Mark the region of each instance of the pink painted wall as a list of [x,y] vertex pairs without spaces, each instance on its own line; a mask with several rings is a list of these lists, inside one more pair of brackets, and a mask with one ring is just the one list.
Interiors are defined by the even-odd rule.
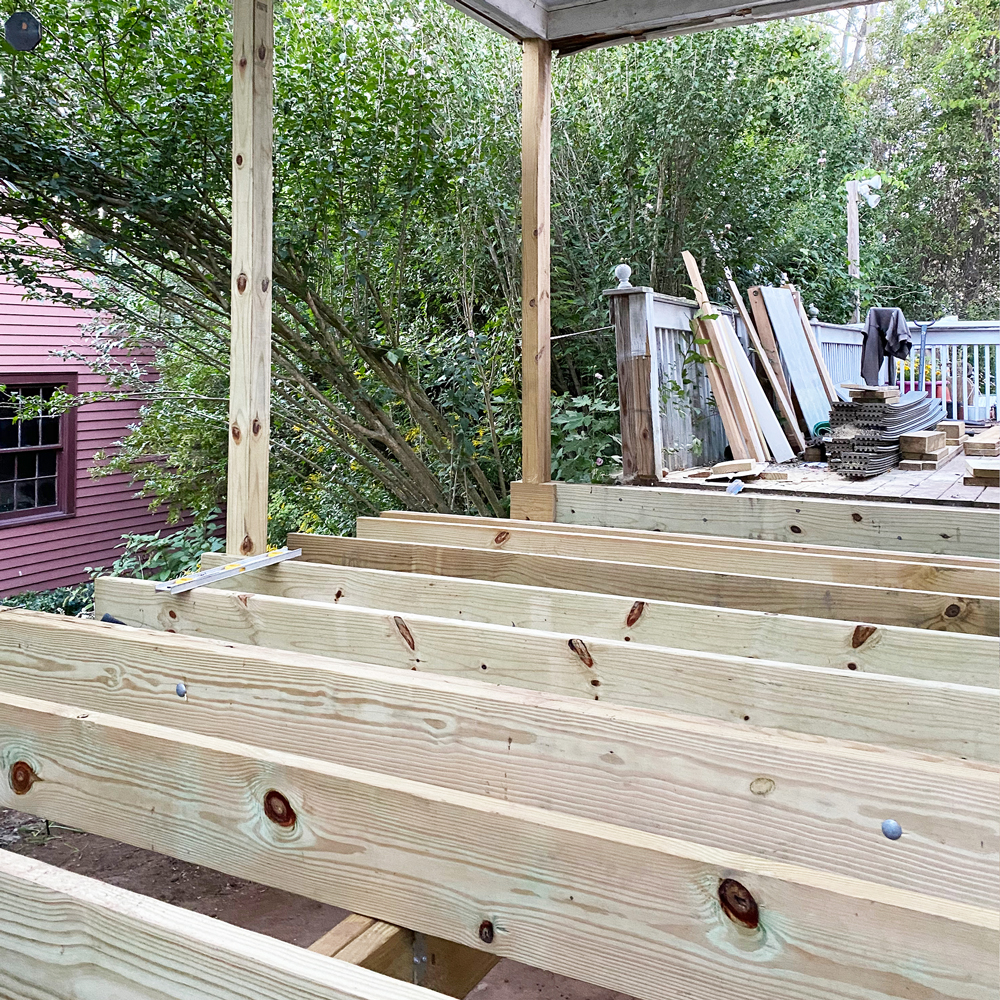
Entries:
[[[28,590],[43,590],[88,580],[85,566],[110,567],[121,551],[114,548],[125,532],[151,532],[166,526],[165,516],[148,512],[149,499],[136,497],[137,486],[124,474],[94,480],[90,474],[96,451],[110,449],[136,419],[138,404],[126,402],[87,403],[78,409],[76,421],[76,480],[75,510],[71,515],[29,523],[0,521],[0,597]],[[99,390],[105,384],[82,363],[53,357],[51,352],[70,346],[88,356],[79,328],[91,318],[87,312],[44,301],[25,300],[22,287],[0,277],[0,385],[7,374],[46,372],[56,382],[70,372],[77,372],[79,392]]]

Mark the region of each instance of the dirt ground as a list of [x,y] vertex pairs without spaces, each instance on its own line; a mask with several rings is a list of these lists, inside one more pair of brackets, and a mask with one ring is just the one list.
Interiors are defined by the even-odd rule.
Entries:
[[[74,830],[20,812],[0,809],[0,847],[47,863],[307,948],[348,912],[297,895],[225,875],[209,869],[181,862],[166,856]],[[513,1000],[530,997],[551,1000],[630,1000],[622,995],[503,959],[469,995],[477,1000]]]

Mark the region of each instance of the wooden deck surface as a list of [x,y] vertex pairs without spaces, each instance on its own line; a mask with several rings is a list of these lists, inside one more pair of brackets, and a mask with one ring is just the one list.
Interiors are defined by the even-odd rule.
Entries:
[[[745,482],[744,488],[750,490],[816,494],[834,496],[869,497],[873,499],[907,500],[1000,507],[1000,487],[964,486],[966,455],[959,453],[945,466],[935,471],[902,471],[897,468],[878,476],[863,480],[850,480],[829,469],[826,463],[796,464],[768,467],[787,471],[788,480],[759,479]],[[707,483],[703,477],[708,467],[671,472],[663,481],[672,486],[694,486],[724,490],[728,484],[724,481]]]

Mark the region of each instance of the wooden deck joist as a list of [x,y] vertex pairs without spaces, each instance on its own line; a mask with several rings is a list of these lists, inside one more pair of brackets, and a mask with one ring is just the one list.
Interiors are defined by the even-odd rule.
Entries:
[[895,563],[928,564],[933,567],[998,571],[1000,558],[958,556],[950,554],[857,548],[844,545],[823,545],[657,530],[537,521],[417,511],[387,510],[379,513],[380,518],[428,522],[489,525],[499,530],[513,526],[538,531],[569,533],[577,537],[598,536],[635,540],[695,543],[699,545],[741,549],[749,553],[807,554],[832,557],[837,556],[869,560],[883,560]]
[[640,599],[672,600],[699,604],[941,630],[997,635],[1000,628],[1000,599],[797,580],[702,570],[515,552],[479,550],[462,547],[290,533],[288,545],[302,550],[304,560],[331,564],[358,565],[377,568],[614,594]]
[[[12,781],[0,785],[0,803],[247,878],[463,943],[491,937],[489,951],[649,1000],[682,993],[759,995],[774,1000],[840,1000],[862,982],[869,1000],[916,994],[983,1000],[995,990],[1000,913],[986,906],[970,905],[589,820],[285,753],[13,695],[0,696],[3,768]],[[757,912],[733,904],[727,880],[736,880],[757,902]]]
[[478,519],[441,522],[428,519],[413,520],[405,517],[357,518],[358,538],[456,546],[495,551],[506,551],[693,569],[715,569],[732,573],[883,588],[981,596],[996,599],[1000,591],[1000,568],[965,568],[854,555],[828,555],[784,549],[750,550],[716,543],[708,546],[693,540],[677,541],[648,533],[642,538],[576,533],[568,526],[563,531],[537,530],[529,523],[507,522],[506,527],[477,523]]
[[194,996],[224,1000],[429,1000],[435,995],[340,961],[333,961],[282,941],[0,849],[0,994],[7,1000],[80,1000],[81,996],[146,1000],[188,1000]]
[[580,484],[555,483],[555,516],[539,520],[553,520],[565,524],[583,524],[750,538],[799,543],[959,555],[979,557],[996,553],[997,517],[993,510],[914,504],[883,503],[865,500],[738,495],[666,488],[622,487]]
[[[407,671],[96,624],[81,627],[70,621],[51,631],[38,615],[27,614],[0,617],[0,634],[9,635],[0,658],[0,690],[45,698],[60,697],[102,712],[231,739],[252,738],[259,745],[453,788],[751,853],[970,903],[998,893],[999,788],[996,768],[828,740],[767,733],[741,725],[626,708]],[[878,826],[880,814],[906,816],[908,850],[886,853]],[[122,665],[113,684],[101,683],[108,663]],[[186,685],[186,699],[175,697],[177,677]],[[729,821],[721,825],[711,819],[724,813]]]
[[681,650],[474,623],[209,590],[169,598],[142,581],[100,580],[100,607],[121,621],[281,649],[364,660],[410,671],[423,671],[556,694],[768,728],[987,761],[1000,759],[996,720],[1000,711],[1000,690]]
[[[986,687],[1000,687],[1000,642],[992,637],[885,626],[650,600],[639,601],[613,595],[345,566],[332,566],[295,560],[219,584],[218,589],[351,606],[392,610],[400,615],[415,614],[599,638],[892,675]],[[96,592],[101,614],[115,612],[102,599],[104,585],[99,579]],[[225,562],[224,555],[206,552],[202,560],[207,567]]]

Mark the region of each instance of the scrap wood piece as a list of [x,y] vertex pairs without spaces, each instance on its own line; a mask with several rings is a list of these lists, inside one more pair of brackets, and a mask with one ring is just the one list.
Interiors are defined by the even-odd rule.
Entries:
[[825,384],[819,372],[790,289],[755,285],[750,291],[752,303],[758,296],[762,301],[785,362],[796,398],[805,420],[808,436],[815,436],[829,424],[831,401]]
[[785,420],[783,428],[791,446],[801,452],[805,451],[805,441],[801,432],[791,399],[790,392],[779,364],[778,372],[774,367],[738,288],[738,287],[726,268],[727,282],[733,302],[747,330],[761,365],[771,385],[780,411]]
[[822,381],[830,403],[836,402],[839,398],[835,386],[831,377],[811,323],[802,303],[801,296],[796,286],[790,283],[783,286],[790,290],[802,324],[805,338],[813,357],[818,372]]
[[[741,462],[721,462],[712,467],[710,475],[705,478],[709,481],[738,479],[743,480],[757,479],[765,471],[766,463],[747,461]],[[729,468],[734,465],[742,467],[736,468]]]

